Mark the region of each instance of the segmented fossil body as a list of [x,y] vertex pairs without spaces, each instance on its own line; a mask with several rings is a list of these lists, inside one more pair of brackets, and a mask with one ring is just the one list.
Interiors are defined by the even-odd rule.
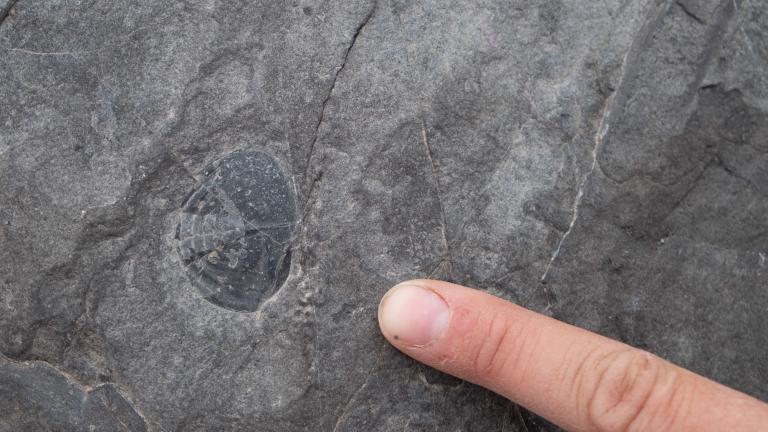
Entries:
[[236,152],[227,156],[204,171],[205,179],[196,187],[183,205],[177,229],[178,251],[192,281],[207,300],[219,306],[238,311],[254,311],[265,300],[275,293],[286,280],[290,266],[290,242],[296,218],[295,198],[280,167],[270,155],[260,152]]

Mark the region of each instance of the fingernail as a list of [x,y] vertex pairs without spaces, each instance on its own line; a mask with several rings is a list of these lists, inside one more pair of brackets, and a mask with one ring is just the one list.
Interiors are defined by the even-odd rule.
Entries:
[[447,329],[450,315],[448,306],[442,298],[430,290],[412,285],[398,285],[391,289],[383,298],[379,307],[379,323],[384,334],[402,344],[416,346],[426,345],[437,338]]

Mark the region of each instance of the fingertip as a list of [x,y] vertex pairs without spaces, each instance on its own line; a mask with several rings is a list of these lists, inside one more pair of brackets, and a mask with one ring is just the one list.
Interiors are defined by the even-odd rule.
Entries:
[[424,346],[429,344],[440,336],[447,329],[450,318],[450,308],[443,298],[436,292],[423,284],[424,280],[414,280],[401,283],[393,287],[383,296],[378,309],[378,318],[380,329],[386,338],[395,345],[408,346]]

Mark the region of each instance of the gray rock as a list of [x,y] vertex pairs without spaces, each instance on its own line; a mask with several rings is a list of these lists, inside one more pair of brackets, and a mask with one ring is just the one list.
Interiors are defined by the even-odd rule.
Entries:
[[[22,430],[298,430],[556,430],[553,426],[489,392],[418,365],[387,345],[376,329],[375,311],[380,296],[398,280],[433,276],[477,287],[538,311],[643,348],[764,400],[768,400],[768,263],[768,6],[755,0],[609,1],[399,1],[117,2],[0,0],[0,377],[0,430]],[[175,235],[187,196],[206,181],[205,167],[235,152],[261,152],[277,159],[296,202],[296,223],[289,235],[290,269],[272,293],[240,312],[210,302],[189,277]]]
[[3,372],[0,376],[0,407],[3,415],[0,419],[0,426],[4,430],[54,430],[58,431],[77,430],[146,431],[147,427],[144,420],[120,393],[113,384],[102,384],[94,388],[81,385],[71,380],[67,373],[59,371],[47,364],[38,362],[19,364],[0,359],[0,364]]

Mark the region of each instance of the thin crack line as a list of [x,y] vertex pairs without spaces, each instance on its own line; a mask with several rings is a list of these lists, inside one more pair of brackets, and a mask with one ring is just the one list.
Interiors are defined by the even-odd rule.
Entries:
[[[362,21],[355,30],[350,43],[346,49],[343,56],[341,65],[336,70],[328,93],[322,103],[319,118],[315,128],[313,138],[310,144],[308,159],[306,163],[305,178],[307,178],[311,167],[311,163],[316,144],[319,138],[319,130],[324,120],[326,107],[330,100],[336,87],[337,81],[339,76],[346,66],[348,58],[356,42],[364,27],[368,24],[376,9],[376,1],[374,5]],[[315,183],[313,181],[311,186]]]
[[545,283],[549,272],[556,259],[558,258],[564,243],[569,236],[579,216],[579,209],[583,199],[584,189],[596,168],[600,168],[598,157],[601,148],[609,131],[610,124],[609,123],[613,105],[619,93],[623,86],[628,67],[629,57],[632,52],[632,47],[630,47],[623,59],[621,67],[621,73],[615,90],[607,99],[604,106],[599,124],[595,134],[595,144],[592,150],[592,160],[590,169],[586,174],[581,182],[574,201],[573,206],[572,217],[567,230],[560,239],[556,248],[553,252],[539,281]]
[[24,367],[32,367],[39,366],[45,368],[50,368],[61,376],[70,384],[80,389],[83,393],[87,394],[104,385],[113,383],[109,382],[103,382],[96,385],[91,385],[83,382],[70,373],[62,369],[58,366],[45,359],[39,359],[19,360],[0,354],[0,360],[4,360],[10,363],[23,366]]
[[[579,215],[579,210],[583,199],[584,189],[595,170],[599,166],[598,157],[600,149],[605,141],[605,137],[609,130],[609,122],[612,111],[611,109],[618,93],[622,89],[627,70],[628,57],[632,52],[631,48],[625,56],[620,79],[615,91],[609,96],[605,104],[598,129],[595,136],[595,144],[592,150],[592,161],[590,169],[583,178],[576,195],[572,208],[572,217],[567,230],[560,239],[557,246],[551,256],[539,281],[544,283],[553,264],[558,257],[564,243],[571,233]],[[674,2],[683,9],[686,14],[690,13],[679,2]],[[734,8],[737,3],[733,0]],[[667,7],[671,7],[671,0]]]
[[24,53],[25,54],[37,56],[73,56],[75,57],[90,53],[89,51],[69,51],[51,52],[47,52],[35,51],[22,48],[3,48],[8,51]]
[[764,197],[768,197],[753,181],[739,173],[734,169],[726,164],[722,159],[720,155],[715,155],[714,160],[719,167],[730,176],[745,183],[749,189],[751,189],[758,195]]
[[520,407],[518,404],[514,404],[514,410],[517,417],[518,417],[519,421],[523,428],[525,432],[530,432],[527,426],[527,424],[523,416],[522,417],[522,412]]
[[[323,174],[322,170],[310,179],[309,173],[312,168],[312,162],[317,142],[319,138],[319,130],[324,120],[326,107],[332,96],[334,91],[340,74],[346,66],[348,58],[362,31],[373,16],[377,6],[376,0],[371,9],[362,21],[356,28],[351,41],[344,53],[341,65],[337,68],[327,95],[322,103],[319,117],[314,132],[313,138],[310,145],[304,173],[304,181],[310,183],[306,187],[307,191],[302,210],[302,215],[298,226],[303,226],[305,221],[309,214],[309,206],[316,185],[322,178]],[[306,244],[306,229],[303,236]],[[297,234],[293,239],[297,239],[301,236]]]
[[675,4],[689,17],[698,23],[702,25],[706,25],[706,23],[700,18],[696,15],[681,1],[676,1]]
[[435,163],[432,150],[428,140],[428,137],[424,120],[422,118],[421,123],[421,136],[426,152],[427,158],[430,164],[432,173],[435,183],[436,193],[440,210],[442,239],[445,249],[445,256],[442,261],[447,259],[450,266],[451,256],[446,231],[447,227],[446,223],[445,210],[440,191],[441,187],[436,164]]
[[9,17],[11,10],[15,7],[18,2],[18,0],[12,0],[6,9],[1,12],[0,17],[0,26],[3,26],[2,25],[6,19],[7,18]]
[[679,199],[673,204],[668,212],[664,216],[660,221],[662,223],[666,221],[674,212],[687,198],[696,188],[698,186],[698,182],[703,178],[707,171],[713,164],[717,163],[717,156],[714,156],[703,165],[700,172],[695,176]]
[[342,423],[349,411],[352,407],[352,404],[355,400],[362,392],[368,385],[374,369],[378,366],[380,362],[378,362],[371,367],[366,374],[367,378],[365,380],[360,386],[349,398],[342,409],[341,413],[336,420],[334,427],[331,432],[336,432]]
[[564,243],[571,233],[579,216],[579,211],[583,198],[585,188],[588,182],[595,170],[598,164],[598,155],[609,129],[608,121],[611,113],[611,107],[617,93],[613,92],[607,99],[600,122],[595,135],[595,144],[592,150],[592,159],[590,169],[584,176],[581,181],[572,206],[572,216],[568,228],[559,241],[546,266],[545,270],[540,279],[541,282],[545,282],[552,265],[558,257]]
[[342,410],[342,412],[337,419],[332,432],[336,432],[341,424],[346,417],[346,415],[351,407],[355,399],[367,386],[368,382],[366,381],[352,394]]

